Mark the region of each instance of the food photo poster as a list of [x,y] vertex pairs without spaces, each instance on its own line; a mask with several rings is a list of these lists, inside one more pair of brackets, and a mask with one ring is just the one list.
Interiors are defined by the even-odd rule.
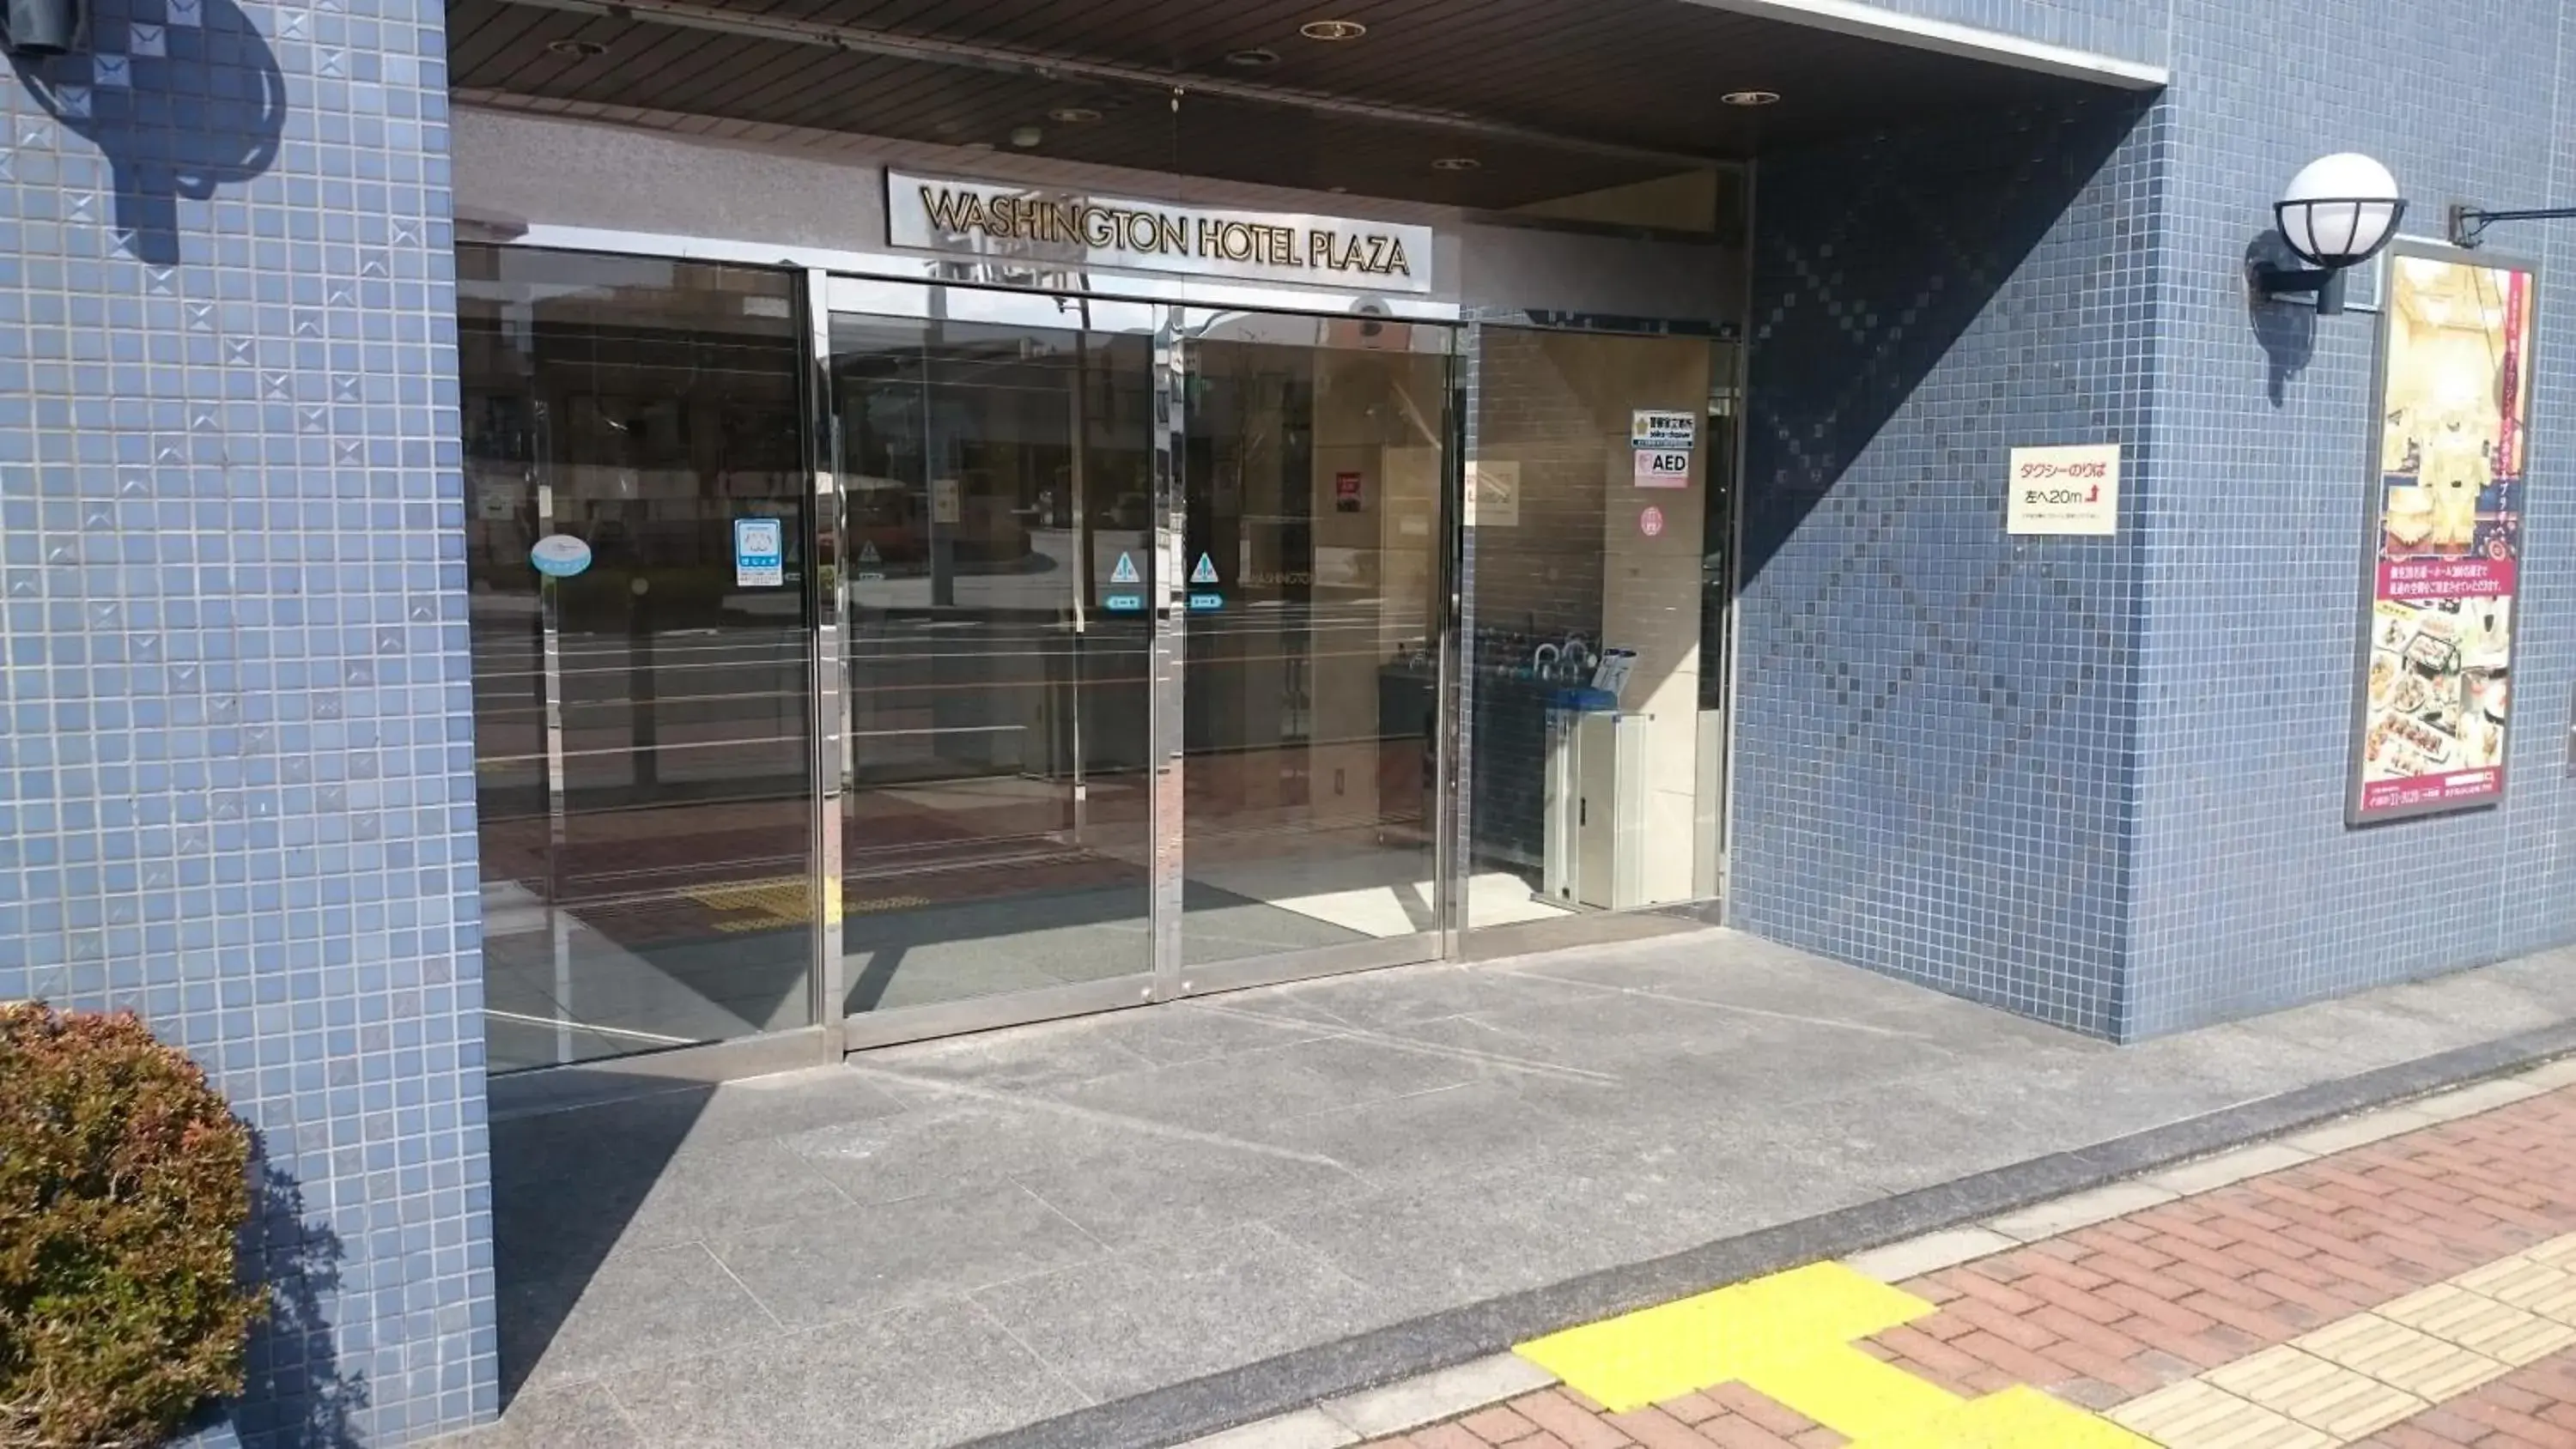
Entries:
[[2497,804],[2505,787],[2514,618],[2528,469],[2534,278],[2529,269],[2427,248],[2390,257],[2380,345],[2381,415],[2371,516],[2373,528],[2348,820],[2360,824]]

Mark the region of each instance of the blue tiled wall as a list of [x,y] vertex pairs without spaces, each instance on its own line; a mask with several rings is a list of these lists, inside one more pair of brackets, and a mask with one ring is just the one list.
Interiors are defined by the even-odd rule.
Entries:
[[2235,273],[2282,183],[2314,155],[2358,148],[2389,163],[2417,208],[2406,230],[2438,236],[2449,200],[2535,205],[2576,195],[2568,6],[2483,0],[2392,7],[2353,0],[2306,0],[2294,9],[2176,0],[2173,162],[2158,299],[2162,345],[2155,438],[2160,464],[2147,530],[2133,1032],[2168,1031],[2576,940],[2576,881],[2561,860],[2576,796],[2566,777],[2570,692],[2576,677],[2576,375],[2566,363],[2576,334],[2576,227],[2498,228],[2490,243],[2542,266],[2533,471],[2515,663],[2509,798],[2501,810],[2352,831],[2342,821],[2368,488],[2380,406],[2370,392],[2376,318],[2291,312],[2257,332]]
[[18,63],[0,81],[0,640],[0,996],[135,1009],[201,1061],[259,1133],[264,1151],[253,1256],[275,1287],[277,1310],[254,1344],[251,1392],[200,1437],[255,1445],[400,1444],[491,1412],[496,1392],[488,1246],[468,684],[456,458],[444,14],[438,0],[92,0],[92,56]]
[[[2069,152],[2113,101],[1773,158],[1761,166],[1749,428],[1735,915],[1752,929],[2100,1034],[2133,1039],[2576,940],[2576,886],[2558,848],[2576,801],[2565,759],[2576,670],[2576,531],[2553,521],[2552,496],[2576,494],[2576,395],[2560,355],[2576,229],[2535,227],[2493,238],[2543,267],[2533,486],[2516,665],[2511,797],[2501,810],[2354,832],[2342,820],[2376,400],[2369,395],[2376,319],[2248,306],[2241,266],[2283,181],[2318,153],[2364,149],[2393,165],[2429,234],[2452,199],[2529,204],[2576,195],[2571,7],[2465,1],[2392,10],[2344,0],[2265,8],[2192,0],[2131,12],[2167,49],[2130,45],[2105,7],[2001,0],[1898,0],[1888,8],[2171,64],[2175,79],[2069,199],[2029,168],[2033,143]],[[2004,449],[2091,437],[2127,444],[2121,539],[2014,543],[2000,526]]]
[[1758,932],[2099,1035],[2118,1031],[2132,871],[2139,596],[2136,528],[2109,539],[2014,539],[2003,531],[2005,453],[2016,444],[2123,441],[2126,516],[2156,471],[2147,439],[2156,344],[2147,303],[2164,123],[2118,98],[1898,133],[1766,163],[1759,173],[1749,380],[1732,889],[1733,918]]

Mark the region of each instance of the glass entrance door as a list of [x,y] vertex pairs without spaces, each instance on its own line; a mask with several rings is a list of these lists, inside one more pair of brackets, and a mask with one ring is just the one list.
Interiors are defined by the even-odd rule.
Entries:
[[1449,407],[1449,329],[1375,320],[1184,308],[1177,317],[1188,379],[1182,486],[1188,566],[1181,704],[1185,760],[1181,951],[1184,991],[1435,956],[1447,901],[1438,866],[1438,714]]
[[837,990],[853,1046],[1436,954],[1449,902],[1438,867],[1439,719],[1450,404],[1448,329],[1371,320],[1193,309],[1016,291],[833,279],[828,330],[837,520],[818,529],[827,659],[841,668],[840,719],[827,722],[827,792],[825,929],[840,945]]
[[862,1041],[880,1016],[910,1010],[914,1032],[983,1023],[998,999],[1015,1015],[1090,1010],[1147,999],[1153,966],[1149,731],[1153,312],[1138,305],[965,288],[837,282],[829,334],[832,405],[837,419],[839,655],[844,671],[837,819],[841,1007]]

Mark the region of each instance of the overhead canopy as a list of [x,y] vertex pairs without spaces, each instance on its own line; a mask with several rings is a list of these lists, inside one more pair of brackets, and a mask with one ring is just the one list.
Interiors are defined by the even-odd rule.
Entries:
[[[1801,0],[1226,0],[457,0],[449,12],[453,86],[466,101],[528,108],[706,118],[709,128],[788,127],[1020,153],[1146,171],[1504,209],[1661,180],[1773,149],[1942,112],[2048,101],[2126,79],[1958,53],[1958,45],[1908,44],[1789,19]],[[1341,42],[1309,39],[1299,27],[1328,18],[1362,21],[1367,34]],[[1776,93],[1776,104],[1729,104],[1735,92]]]

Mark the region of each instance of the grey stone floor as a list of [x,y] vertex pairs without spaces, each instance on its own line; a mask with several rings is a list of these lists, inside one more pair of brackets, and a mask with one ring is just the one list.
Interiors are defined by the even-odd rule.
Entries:
[[929,1449],[1436,1311],[2126,1134],[2302,1086],[2576,1017],[2576,956],[2537,958],[2119,1050],[1742,936],[1711,932],[1485,964],[1407,968],[877,1052],[839,1067],[496,1123],[492,1131],[502,1356],[513,1398],[502,1422],[465,1439],[474,1449],[829,1445]]

